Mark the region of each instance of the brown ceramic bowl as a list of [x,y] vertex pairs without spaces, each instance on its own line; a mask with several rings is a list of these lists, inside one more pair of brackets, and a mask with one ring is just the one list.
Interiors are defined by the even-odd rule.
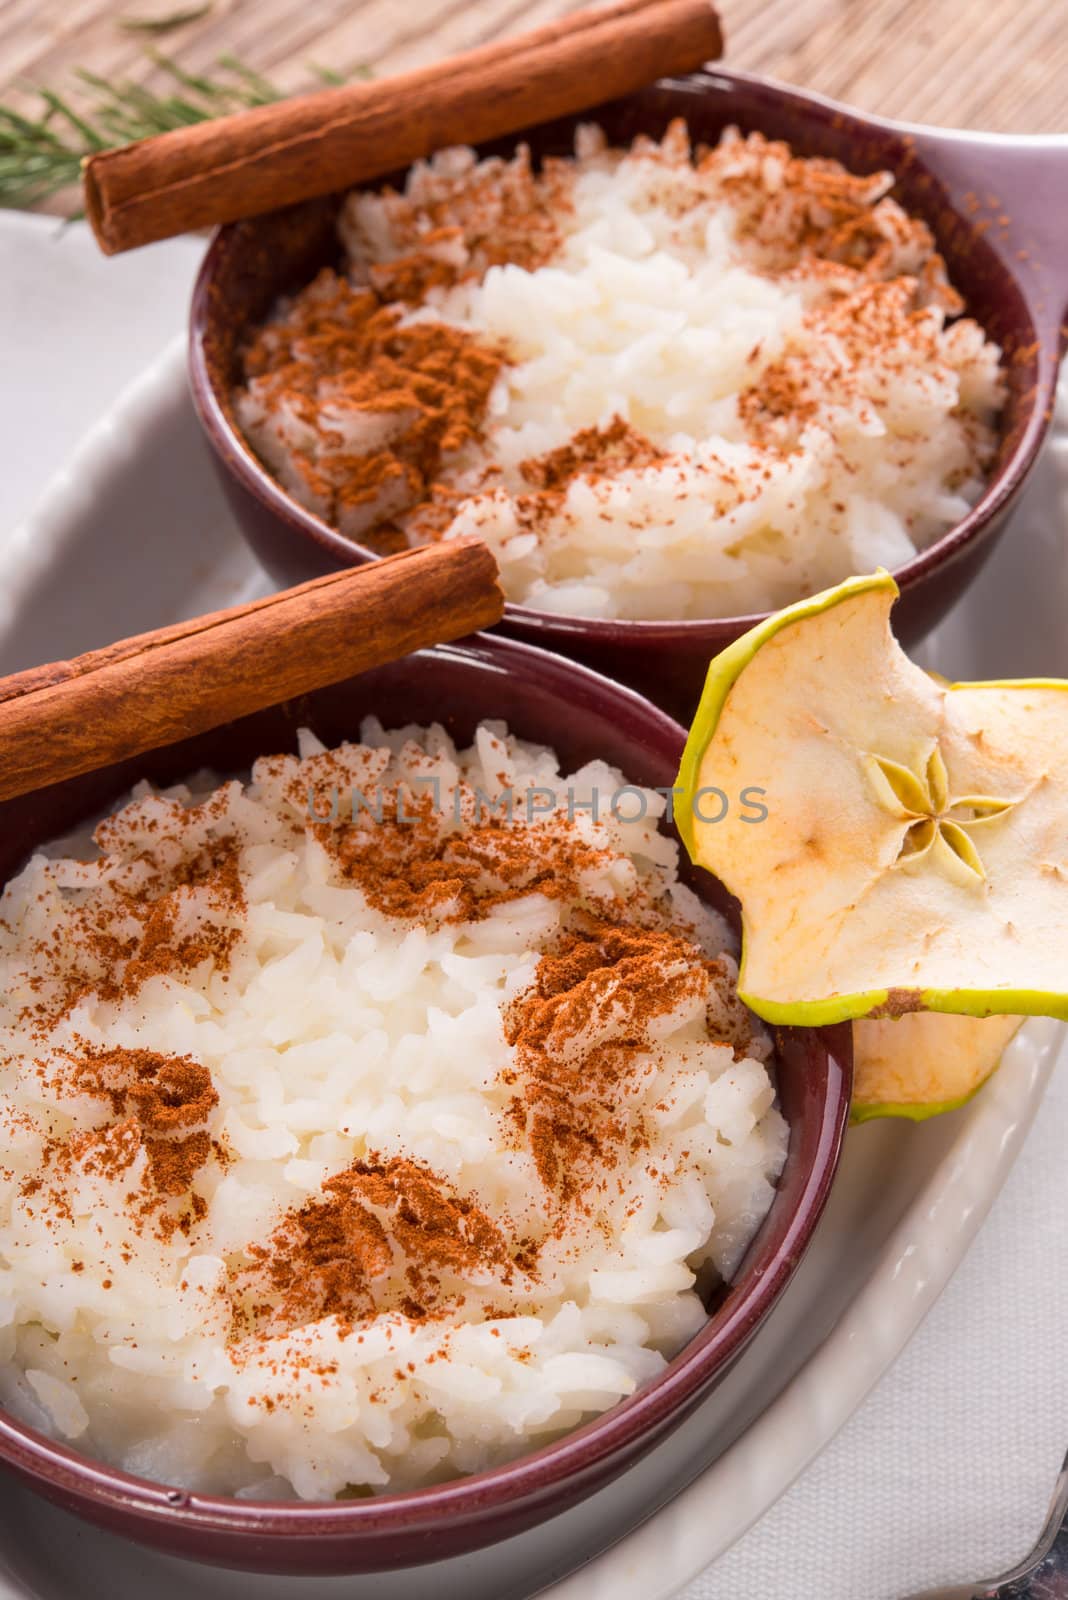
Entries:
[[[1068,289],[1068,213],[1056,198],[1068,172],[1068,139],[1015,139],[906,126],[866,117],[819,97],[745,75],[706,71],[664,82],[583,115],[601,122],[614,140],[624,143],[640,132],[659,136],[671,118],[685,115],[695,139],[713,142],[728,123],[787,139],[801,154],[834,156],[856,171],[893,170],[901,203],[930,223],[970,312],[1003,348],[1009,389],[999,454],[988,490],[966,518],[895,573],[903,594],[895,612],[895,630],[907,646],[925,636],[966,588],[994,546],[1038,453],[1050,419]],[[222,229],[207,252],[193,298],[190,350],[192,395],[237,520],[266,568],[283,585],[375,557],[287,497],[249,449],[231,419],[227,399],[238,375],[237,354],[247,329],[265,316],[279,293],[296,289],[341,255],[334,228],[337,198],[307,204]],[[641,690],[685,721],[692,714],[710,657],[761,619],[758,615],[686,621],[613,621],[566,617],[509,604],[502,631],[568,655]],[[577,117],[526,132],[536,155],[569,152]],[[485,149],[508,150],[515,138]]]
[[[850,1091],[851,1047],[849,1028],[783,1031],[778,1039],[777,1072],[781,1105],[790,1127],[789,1155],[772,1207],[729,1291],[711,1308],[707,1324],[657,1380],[577,1431],[504,1467],[420,1491],[331,1504],[249,1502],[189,1494],[127,1475],[67,1449],[0,1413],[0,1459],[54,1501],[97,1524],[179,1556],[266,1572],[303,1574],[371,1571],[440,1559],[492,1543],[558,1513],[607,1483],[681,1421],[727,1371],[791,1279],[825,1204],[839,1155]],[[167,784],[202,766],[238,772],[261,753],[294,747],[294,729],[307,723],[330,743],[356,734],[361,717],[372,710],[389,725],[438,720],[465,742],[482,718],[500,718],[525,739],[552,744],[570,769],[597,755],[620,767],[631,782],[663,786],[673,783],[683,743],[682,729],[634,693],[526,644],[484,636],[417,655],[152,754],[0,805],[0,872],[6,880],[31,848],[104,808],[143,774]],[[730,911],[723,889],[704,872],[690,874],[696,891]]]

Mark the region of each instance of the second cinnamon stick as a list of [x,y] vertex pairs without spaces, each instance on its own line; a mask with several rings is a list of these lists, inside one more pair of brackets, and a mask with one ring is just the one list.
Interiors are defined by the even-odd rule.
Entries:
[[383,80],[333,88],[171,132],[90,157],[84,172],[86,211],[99,243],[109,254],[188,231],[248,217],[337,190],[405,166],[441,147],[485,141],[627,94],[661,76],[689,71],[722,53],[722,36],[711,0],[614,0],[608,5],[575,14],[523,36],[504,40],[431,66]]
[[255,602],[130,639],[70,661],[55,663],[0,680],[0,801],[146,752],[397,659],[414,650],[456,639],[501,620],[503,604],[495,559],[481,540],[456,540],[338,572]]

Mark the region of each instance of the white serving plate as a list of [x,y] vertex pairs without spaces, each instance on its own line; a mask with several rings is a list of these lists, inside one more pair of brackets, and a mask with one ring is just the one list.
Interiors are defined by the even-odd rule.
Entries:
[[[547,1592],[555,1600],[666,1600],[736,1540],[774,1501],[841,1427],[906,1343],[963,1256],[999,1190],[1028,1131],[1061,1044],[1061,1026],[1037,1018],[1016,1038],[996,1079],[964,1110],[921,1127],[879,1122],[851,1131],[832,1199],[811,1250],[784,1298],[724,1384],[678,1431],[615,1484],[543,1527],[472,1556],[370,1578],[257,1579],[161,1557],[87,1527],[10,1480],[0,1503],[0,1597],[39,1600],[107,1596],[109,1600],[230,1600],[254,1590],[257,1600],[523,1600]],[[176,345],[130,389],[83,443],[28,523],[5,544],[0,602],[0,673],[83,651],[125,635],[250,597],[268,587],[229,520],[186,396],[182,350]],[[1063,426],[1036,475],[1035,485],[1005,546],[930,647],[928,661],[959,678],[1068,670],[1068,640],[1061,630],[1068,571],[1062,552],[1068,433]]]

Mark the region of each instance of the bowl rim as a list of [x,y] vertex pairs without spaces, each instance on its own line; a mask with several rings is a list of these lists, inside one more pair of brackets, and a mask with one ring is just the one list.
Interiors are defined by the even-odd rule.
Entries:
[[[680,1420],[715,1375],[729,1366],[781,1296],[806,1250],[825,1207],[839,1163],[849,1111],[852,1063],[848,1024],[829,1028],[776,1030],[813,1041],[826,1059],[827,1087],[819,1123],[815,1155],[781,1243],[767,1268],[722,1305],[658,1376],[604,1412],[558,1438],[507,1463],[437,1485],[363,1499],[337,1502],[244,1500],[184,1491],[129,1473],[59,1442],[0,1408],[0,1460],[46,1491],[67,1496],[67,1504],[117,1516],[131,1533],[152,1525],[218,1537],[315,1538],[347,1543],[360,1538],[433,1535],[446,1519],[469,1523],[501,1515],[520,1504],[554,1513],[563,1485],[580,1481],[628,1446],[640,1451],[643,1435],[651,1445],[674,1419]],[[520,676],[536,674],[541,684],[574,703],[577,698],[600,705],[603,715],[622,718],[656,749],[681,753],[685,730],[636,691],[539,647],[497,635],[482,634],[414,653],[405,662],[456,656],[476,666]],[[714,1316],[723,1316],[712,1337],[705,1334]]]
[[[188,372],[193,403],[202,425],[223,465],[274,517],[339,567],[382,558],[375,550],[347,537],[288,494],[248,445],[216,389],[204,344],[213,320],[213,285],[217,273],[232,251],[241,249],[242,230],[256,225],[256,218],[218,228],[209,245],[195,279],[190,311],[188,343]],[[1053,417],[1050,403],[1056,380],[1058,354],[1037,318],[1027,279],[997,252],[1000,266],[1017,289],[1031,326],[1040,370],[1033,390],[1023,402],[1027,415],[1014,443],[967,514],[892,573],[903,596],[944,565],[952,565],[1006,508],[1030,472]],[[661,85],[694,93],[743,95],[748,102],[796,111],[800,123],[832,120],[859,136],[895,137],[922,171],[926,162],[915,150],[920,134],[984,150],[992,136],[935,129],[868,115],[822,95],[758,75],[715,67],[660,81]],[[596,643],[666,644],[676,642],[698,645],[703,637],[738,636],[766,620],[771,611],[686,619],[603,618],[552,612],[508,600],[504,620],[538,635]],[[953,207],[959,220],[979,237],[983,231]],[[612,104],[624,104],[646,92],[640,90]],[[537,131],[537,124],[516,137]]]

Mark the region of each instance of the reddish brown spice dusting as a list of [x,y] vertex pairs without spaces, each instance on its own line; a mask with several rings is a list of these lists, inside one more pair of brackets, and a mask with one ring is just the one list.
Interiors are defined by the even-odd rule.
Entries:
[[[332,1315],[351,1333],[362,1319],[392,1311],[419,1323],[447,1316],[472,1288],[511,1288],[513,1301],[535,1291],[546,1241],[563,1239],[578,1216],[592,1216],[609,1183],[620,1185],[652,1142],[640,1109],[642,1084],[657,1064],[651,1024],[689,998],[715,997],[718,1036],[722,1037],[720,1002],[731,1001],[729,1032],[739,1054],[748,1042],[748,1022],[722,966],[708,960],[667,908],[639,886],[625,899],[590,892],[613,853],[588,843],[563,812],[526,825],[499,816],[449,827],[429,794],[398,790],[383,796],[382,819],[363,813],[358,823],[308,822],[307,765],[289,788],[296,835],[310,825],[343,880],[357,884],[378,912],[408,921],[476,921],[501,905],[536,892],[563,904],[566,932],[541,956],[532,986],[515,1000],[505,1017],[505,1036],[514,1053],[500,1072],[502,1126],[513,1149],[529,1152],[544,1190],[543,1218],[518,1223],[490,1215],[477,1197],[416,1159],[368,1153],[325,1181],[319,1194],[287,1212],[266,1240],[250,1242],[226,1285],[233,1342],[261,1348],[263,1339]],[[164,820],[108,821],[97,834],[120,864],[112,880],[70,908],[65,931],[34,947],[45,998],[29,1008],[36,1025],[83,999],[135,996],[149,975],[186,972],[208,960],[225,973],[246,906],[236,838],[226,836],[192,850],[186,830],[226,816],[226,801],[216,798]],[[75,1035],[72,1045],[50,1048],[33,1067],[56,1099],[86,1097],[101,1107],[99,1125],[46,1136],[40,1168],[20,1185],[24,1206],[58,1224],[72,1219],[72,1181],[80,1174],[101,1174],[120,1186],[132,1234],[189,1235],[208,1213],[196,1181],[210,1161],[225,1165],[229,1154],[210,1129],[220,1098],[208,1067],[194,1059],[140,1048],[100,1048]],[[350,771],[342,757],[315,757],[312,797]],[[461,785],[461,804],[470,812],[475,791]],[[128,1264],[135,1246],[123,1240],[119,1254]]]
[[617,414],[608,425],[580,430],[564,445],[539,457],[530,458],[520,464],[520,470],[525,480],[536,490],[562,493],[577,477],[606,475],[625,468],[632,469],[653,465],[665,459],[666,454]]
[[[541,957],[534,986],[513,1004],[506,1018],[506,1037],[516,1048],[515,1076],[519,1087],[507,1110],[517,1137],[531,1149],[542,1182],[564,1207],[580,1205],[597,1178],[649,1146],[649,1137],[640,1112],[627,1107],[628,1094],[648,1060],[650,1021],[673,1010],[686,996],[704,992],[707,982],[703,955],[675,932],[596,924],[567,936],[557,951]],[[608,1019],[612,1036],[584,1048],[582,1039]]]
[[[47,1039],[53,1026],[84,1000],[116,1002],[133,997],[152,977],[189,974],[206,961],[225,972],[240,934],[246,906],[235,840],[224,838],[174,862],[161,839],[157,855],[147,846],[79,906],[71,907],[49,937],[35,942],[29,951],[30,985],[39,999],[24,1009],[19,1020],[30,1024],[40,1040]],[[96,834],[105,850],[116,841],[116,824],[110,820]],[[207,907],[187,915],[190,896],[198,890]],[[188,827],[192,812],[182,822],[180,832]]]
[[[457,489],[450,473],[456,451],[484,442],[491,390],[512,353],[442,321],[402,322],[406,308],[437,304],[441,291],[482,279],[491,267],[511,264],[530,271],[551,263],[565,242],[560,220],[572,209],[576,164],[551,157],[536,174],[522,145],[513,161],[465,162],[417,179],[410,194],[383,191],[376,221],[364,216],[367,196],[351,195],[341,217],[353,283],[327,269],[252,338],[244,353],[243,381],[284,440],[290,471],[303,480],[306,501],[350,535],[385,551],[441,538],[470,494],[501,484],[501,468],[491,459],[463,460],[465,488]],[[631,148],[666,172],[695,171],[694,187],[665,185],[661,201],[684,222],[689,212],[721,201],[731,208],[730,228],[749,270],[782,280],[821,285],[821,301],[804,314],[807,328],[850,355],[830,368],[801,352],[776,362],[741,394],[741,414],[750,441],[774,457],[793,451],[828,379],[856,389],[851,364],[877,348],[914,366],[936,356],[929,307],[953,317],[963,309],[928,226],[889,197],[890,174],[854,175],[832,159],[796,156],[787,144],[752,133],[744,143],[692,147],[685,121],[676,118],[659,144],[640,136]],[[655,444],[617,415],[605,426],[581,429],[565,446],[519,464],[531,493],[510,496],[519,531],[542,535],[551,525],[576,478],[598,482],[669,459]],[[976,439],[981,465],[991,453],[982,438]],[[900,272],[901,260],[916,263],[911,275]],[[748,360],[761,359],[760,340]],[[353,445],[351,423],[361,423]]]
[[71,1058],[70,1090],[108,1101],[116,1118],[133,1109],[142,1128],[155,1134],[169,1134],[204,1124],[219,1100],[208,1069],[190,1057],[167,1056],[148,1049],[89,1050],[83,1055]]
[[347,1324],[394,1308],[415,1321],[441,1314],[462,1292],[462,1279],[474,1273],[495,1272],[505,1284],[512,1279],[512,1264],[506,1235],[471,1196],[458,1195],[448,1183],[420,1162],[399,1157],[384,1159],[372,1156],[356,1162],[323,1183],[323,1195],[288,1213],[266,1245],[250,1247],[253,1265],[235,1275],[234,1291],[247,1297],[268,1293],[272,1299],[255,1303],[252,1315],[239,1320],[237,1332],[251,1320],[276,1332],[334,1314]]
[[571,208],[574,167],[570,161],[548,157],[535,174],[528,146],[519,145],[514,160],[495,159],[447,178],[436,173],[431,190],[417,205],[391,189],[383,190],[390,225],[399,253],[387,261],[373,261],[360,224],[358,198],[347,203],[343,229],[355,259],[357,276],[365,276],[382,300],[419,304],[431,289],[480,280],[491,267],[512,264],[531,271],[551,260],[561,241],[559,218]]
[[[146,1168],[139,1188],[124,1197],[136,1231],[153,1219],[159,1236],[166,1238],[177,1230],[187,1233],[206,1213],[206,1201],[190,1191],[197,1176],[211,1158],[214,1146],[204,1126],[219,1101],[208,1069],[189,1057],[168,1056],[142,1048],[60,1052],[59,1064],[39,1062],[36,1069],[43,1082],[66,1093],[90,1096],[107,1104],[111,1120],[100,1126],[45,1140],[40,1173],[24,1180],[19,1191],[25,1201],[44,1191],[46,1218],[71,1219],[68,1185],[77,1171],[120,1180],[144,1151]],[[168,1201],[185,1201],[177,1211],[165,1208]]]
[[[327,448],[317,464],[307,451],[295,450],[294,459],[313,496],[335,502],[338,514],[368,527],[428,499],[444,458],[480,436],[489,396],[503,363],[503,354],[466,332],[437,321],[403,325],[397,308],[381,305],[371,290],[354,288],[330,269],[324,269],[309,289],[296,299],[288,316],[259,330],[244,351],[244,370],[271,411],[283,409],[309,427],[316,427],[324,403],[338,424],[326,437]],[[346,444],[344,429],[357,429],[365,449]]]
[[[870,280],[887,279],[894,271],[894,250],[903,247],[925,263],[917,280],[908,280],[916,304],[939,304],[950,316],[962,310],[962,301],[948,281],[944,259],[936,250],[933,236],[923,220],[908,214],[886,194],[888,183],[886,173],[855,175],[830,158],[796,156],[787,143],[751,133],[747,145],[761,160],[721,179],[722,190],[736,210],[738,238],[760,249],[765,271],[818,273],[823,265],[844,268]],[[699,170],[715,166],[717,152],[700,147],[695,158]],[[788,207],[775,202],[787,196]]]
[[[566,444],[539,457],[528,458],[520,464],[520,472],[532,491],[515,497],[516,521],[523,532],[539,532],[560,511],[570,486],[578,480],[603,481],[625,470],[635,470],[658,465],[668,459],[667,453],[617,414],[607,425],[579,430]],[[444,531],[456,510],[453,498],[440,493],[435,507],[420,509],[419,530],[421,538]]]
[[[406,790],[380,793],[380,815],[357,809],[356,820],[325,821],[311,824],[345,880],[358,885],[373,907],[386,915],[412,921],[465,922],[477,920],[510,901],[536,892],[556,901],[581,899],[580,877],[605,864],[610,853],[587,843],[557,814],[524,825],[510,825],[504,807],[499,815],[475,800],[472,790],[465,796],[473,818],[460,829],[443,828],[433,793],[423,789],[416,793]],[[338,793],[346,781],[343,767],[334,774],[328,761],[312,791],[316,811],[325,817],[331,807],[331,783]],[[290,795],[294,805],[308,806],[309,787],[302,777]],[[516,816],[522,816],[523,796],[512,797]]]
[[876,280],[855,289],[851,294],[807,312],[806,325],[821,334],[818,360],[807,350],[791,349],[763,370],[758,381],[739,394],[739,410],[750,437],[761,446],[788,450],[798,448],[804,427],[817,415],[828,386],[838,393],[880,404],[886,399],[862,373],[866,358],[877,351],[882,362],[906,375],[919,364],[939,365],[939,319],[933,319],[918,291],[916,280],[899,278],[889,282]]

